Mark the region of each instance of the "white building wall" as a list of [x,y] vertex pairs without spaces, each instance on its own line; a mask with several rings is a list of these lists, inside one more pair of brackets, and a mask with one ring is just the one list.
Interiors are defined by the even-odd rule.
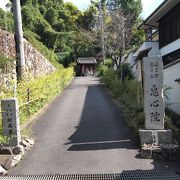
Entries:
[[134,55],[134,52],[130,52],[127,57],[122,58],[123,60],[122,61],[123,63],[127,63],[132,65],[136,62],[134,62],[135,59],[133,55]]
[[[140,47],[135,53],[133,56],[135,56],[132,58],[139,56],[137,55],[141,52],[140,51],[146,50],[144,49],[153,48],[149,51],[148,56],[149,57],[158,56],[160,55],[159,46],[159,42],[151,42],[147,41],[149,42],[144,42]],[[136,78],[137,78],[138,81],[141,81],[142,77],[141,79],[141,62],[139,61],[138,60],[137,65],[134,65],[133,70],[134,73]]]
[[152,47],[153,48],[149,51],[148,56],[149,57],[157,56],[160,55],[159,48],[159,42],[147,42],[145,45],[145,49],[150,48]]
[[178,114],[180,114],[180,82],[175,82],[176,79],[180,78],[180,63],[178,63],[165,69],[164,70],[164,86],[168,86],[173,88],[167,91],[167,95],[169,99],[170,100],[165,99],[166,103],[167,106],[171,109]]
[[144,42],[139,48],[134,55],[135,56],[136,56],[140,53],[139,52],[149,48],[152,48],[149,52],[148,56],[151,57],[152,56],[156,56],[160,55],[159,48],[159,42],[154,41],[156,42],[151,41],[153,42],[146,41],[148,42]]
[[132,65],[133,63],[134,65],[134,61],[135,59],[133,55],[135,54],[132,52],[130,52],[127,58],[127,62]]
[[[164,86],[165,86],[173,88],[171,89],[166,92],[169,99],[165,99],[166,103],[167,106],[175,112],[175,113],[180,114],[180,82],[175,82],[176,79],[180,78],[180,62],[176,64],[175,64],[164,69]],[[134,55],[135,56],[137,56],[139,53],[141,51],[148,48],[152,47],[152,48],[148,55],[150,57],[156,56],[160,55],[163,56],[176,50],[180,48],[180,39],[177,40],[164,47],[159,50],[159,43],[157,42],[147,42],[143,43],[143,44]],[[141,64],[139,60],[133,67],[133,70],[138,81],[141,81]]]
[[133,74],[135,79],[138,79],[138,72],[137,74],[138,70],[138,63],[136,63],[132,66]]
[[160,49],[161,56],[163,56],[172,52],[180,48],[180,38],[175,41],[167,45]]
[[[165,99],[166,103],[167,106],[171,109],[178,114],[180,114],[180,82],[175,82],[175,78],[176,79],[180,78],[180,62],[164,69],[164,86],[168,86],[172,88],[173,89],[168,90],[167,93],[169,100],[167,99]],[[180,39],[177,39],[177,40],[167,45],[160,49],[161,56],[163,56],[168,54],[180,48]]]

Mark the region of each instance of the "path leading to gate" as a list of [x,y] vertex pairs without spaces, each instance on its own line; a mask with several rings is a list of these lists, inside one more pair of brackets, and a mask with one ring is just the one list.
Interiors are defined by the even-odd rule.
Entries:
[[123,121],[121,112],[117,106],[113,103],[111,99],[107,94],[99,79],[94,77],[82,77],[80,78],[75,78],[72,83],[51,105],[35,124],[32,129],[34,135],[37,139],[35,147],[27,153],[20,164],[10,172],[10,174],[17,175],[32,175],[55,174],[71,174],[76,173],[80,174],[89,173],[120,173],[127,170],[162,170],[180,168],[180,164],[173,162],[169,163],[165,162],[141,159],[138,158],[138,146],[134,136],[131,131]]

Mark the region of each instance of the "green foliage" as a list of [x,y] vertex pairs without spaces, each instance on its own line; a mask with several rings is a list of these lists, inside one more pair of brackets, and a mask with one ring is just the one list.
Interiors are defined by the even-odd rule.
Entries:
[[14,30],[14,21],[12,13],[8,12],[6,12],[0,8],[0,25],[1,29],[6,30],[10,32],[13,32]]
[[101,65],[98,70],[99,74],[102,76],[107,72],[108,68],[106,65]]
[[107,68],[107,66],[102,66],[103,71],[102,75],[103,74],[102,78],[107,87],[111,90],[114,97],[120,102],[122,110],[123,110],[124,119],[126,120],[128,124],[134,131],[137,134],[139,128],[144,126],[144,115],[142,105],[138,103],[138,90],[140,86],[140,85],[136,80],[130,79],[131,80],[125,79],[124,81],[120,81],[119,76],[117,71],[115,71],[112,69]]
[[97,35],[96,33],[92,31],[88,31],[83,29],[79,29],[79,31],[74,31],[76,32],[71,33],[70,41],[70,45],[75,58],[77,59],[79,57],[92,57],[96,56],[96,55],[98,51],[97,39]]
[[[121,65],[120,74],[120,78],[122,74],[122,78],[123,82],[125,79],[129,79],[127,80],[131,79],[135,78],[134,77],[132,69],[130,64],[128,63],[124,63]],[[122,73],[121,72],[122,70]]]
[[[57,62],[63,62],[68,65],[72,58],[77,55],[76,51],[76,47],[79,45],[74,37],[79,33],[78,26],[78,18],[83,15],[78,9],[78,8],[71,3],[63,3],[63,1],[51,0],[46,0],[44,3],[40,0],[33,4],[33,1],[26,1],[21,5],[23,5],[22,10],[23,21],[23,25],[26,31],[25,36],[32,41],[30,41],[34,46],[36,40],[40,41],[48,48],[52,50],[59,55],[64,53],[69,54],[69,57],[63,58],[65,57],[56,58]],[[82,47],[87,49],[85,46],[81,46],[77,48],[84,52],[86,52],[80,48]],[[87,41],[81,37],[81,41]],[[91,46],[88,50],[93,51]],[[53,61],[50,59],[51,63]],[[31,32],[30,34],[29,36],[29,32]]]
[[14,66],[14,62],[15,60],[11,58],[3,56],[4,55],[0,55],[0,68],[1,72],[6,73],[10,73],[12,70]]
[[165,128],[167,129],[171,129],[173,131],[173,135],[178,142],[180,142],[180,116],[176,114],[171,110],[167,108],[166,109],[165,124]]
[[96,12],[96,10],[94,6],[90,6],[88,9],[81,14],[80,15],[77,21],[78,25],[79,28],[80,26],[80,28],[88,31],[93,29],[96,22],[94,16],[94,15]]
[[[56,64],[63,62],[66,66],[74,60],[76,60],[78,56],[92,56],[96,55],[97,50],[96,46],[98,44],[92,41],[93,33],[89,36],[91,30],[94,26],[95,20],[93,16],[94,11],[96,10],[91,7],[86,11],[82,12],[72,3],[68,2],[65,3],[61,0],[21,0],[22,20],[23,24],[24,36],[29,40],[31,44],[41,52],[47,59]],[[10,12],[5,14],[4,10],[0,10],[0,27],[5,29],[5,21],[8,26],[7,30],[13,30],[14,25],[12,24],[13,20],[13,14]],[[60,57],[59,54],[66,54],[66,56]],[[54,54],[56,52],[58,56]],[[82,32],[82,30],[87,32]]]
[[50,29],[51,27],[51,26],[44,18],[41,13],[40,13],[38,8],[34,8],[34,7],[30,5],[27,5],[22,7],[22,19],[23,25],[25,28],[26,29],[30,30],[36,33],[40,36],[42,36],[44,32],[46,29]]
[[163,89],[163,93],[165,100],[169,100],[169,91],[173,89],[171,86],[164,86]]
[[166,116],[168,116],[171,120],[173,124],[179,128],[180,128],[180,115],[177,114],[167,107],[166,106],[165,112]]
[[[68,84],[72,79],[74,75],[74,72],[72,67],[66,69],[62,68],[61,70],[57,71],[54,73],[47,76],[43,76],[37,79],[28,81],[23,81],[18,84],[17,89],[17,97],[19,102],[20,118],[20,124],[23,125],[27,123],[34,115],[58,95]],[[1,93],[0,98],[0,99],[9,98],[9,97],[13,97],[13,89],[6,89],[6,92],[2,95]],[[6,138],[2,136],[2,125],[0,125],[0,143],[4,143],[8,140]],[[30,100],[29,98],[30,103],[28,107],[27,101],[28,97],[28,93],[27,91],[29,88]],[[1,115],[0,118],[1,120]]]
[[145,34],[144,30],[139,30],[138,27],[141,22],[140,20],[140,22],[133,26],[132,29],[132,37],[131,41],[130,48],[133,50],[137,48],[144,42],[145,38]]
[[73,57],[71,52],[69,51],[65,51],[63,52],[57,53],[58,59],[59,57],[59,62],[65,67],[67,67],[71,64]]
[[46,11],[46,7],[44,5],[40,5],[39,8],[40,13],[44,16],[45,16]]
[[[63,90],[72,79],[73,77],[73,68],[70,68],[66,69],[62,69],[54,73],[47,76],[44,76],[34,80],[27,82],[27,81],[19,83],[18,86],[18,91],[17,91],[19,103],[21,108],[20,109],[20,114],[21,124],[25,123],[28,119],[30,117],[40,110],[43,106],[52,100],[57,94]],[[37,99],[37,100],[31,103],[30,106],[29,113],[27,110],[27,105],[23,106],[24,102],[25,104],[27,100],[27,91],[28,87],[30,90],[30,100]]]
[[46,11],[45,18],[52,26],[56,23],[58,22],[58,12],[53,8],[51,7]]
[[74,31],[78,30],[77,23],[77,21],[80,15],[80,11],[78,9],[74,4],[70,2],[66,2],[65,4],[64,2],[64,15],[65,19],[64,24],[65,22],[66,31]]
[[122,10],[127,14],[132,14],[134,18],[133,17],[133,21],[136,21],[137,20],[139,16],[142,11],[142,5],[141,0],[106,0],[111,3],[108,4],[109,7],[107,8],[114,10],[124,9]]
[[[0,135],[0,145],[8,144],[9,138],[5,137],[7,136]],[[0,123],[0,132],[2,132],[2,125]]]
[[[106,47],[108,51],[109,55],[113,56],[115,55],[121,57],[125,54],[125,51],[126,50],[133,50],[137,48],[143,41],[145,36],[143,31],[138,29],[137,27],[142,23],[142,21],[139,16],[142,11],[142,5],[141,0],[107,0],[107,6],[108,12],[107,14],[105,10],[106,15],[106,19],[105,24],[108,27],[105,29],[105,33],[107,33],[106,41]],[[117,23],[123,21],[124,21],[124,26],[120,23],[121,24]],[[125,46],[125,50],[124,50],[123,42],[125,42]],[[125,33],[125,37],[123,39],[123,33]],[[123,20],[122,19],[124,16]]]
[[113,59],[106,59],[104,63],[104,65],[108,67],[108,68],[112,67],[112,63],[113,65],[112,60]]

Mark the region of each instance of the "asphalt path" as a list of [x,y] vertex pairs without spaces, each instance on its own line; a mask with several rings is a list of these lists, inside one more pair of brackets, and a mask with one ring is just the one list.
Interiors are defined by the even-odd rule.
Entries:
[[26,153],[23,159],[16,168],[12,169],[9,173],[11,175],[33,175],[56,174],[79,174],[120,173],[126,171],[148,170],[157,171],[171,170],[180,171],[180,162],[170,162],[158,161],[147,159],[140,159],[138,153],[138,142],[131,130],[127,126],[122,118],[122,114],[119,108],[115,105],[98,78],[94,77],[80,77],[74,79],[69,87],[60,95],[59,95],[46,111],[42,114],[32,127],[33,134],[36,139],[36,144],[33,149]]

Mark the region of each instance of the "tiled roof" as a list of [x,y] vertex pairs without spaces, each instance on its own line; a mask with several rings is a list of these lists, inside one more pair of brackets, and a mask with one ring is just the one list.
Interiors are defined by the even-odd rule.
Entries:
[[95,58],[78,58],[77,63],[80,64],[97,64],[97,62]]

